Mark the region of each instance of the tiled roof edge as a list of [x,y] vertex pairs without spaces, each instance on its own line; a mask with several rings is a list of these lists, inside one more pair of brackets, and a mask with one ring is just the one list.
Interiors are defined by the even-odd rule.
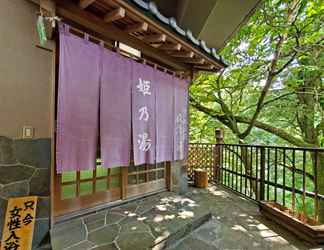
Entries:
[[174,17],[168,18],[163,15],[159,10],[156,4],[152,1],[149,2],[149,3],[142,0],[128,0],[133,3],[137,6],[143,10],[150,13],[153,16],[159,21],[165,25],[169,26],[171,28],[178,34],[183,37],[187,38],[192,44],[196,46],[211,58],[217,61],[225,67],[228,65],[224,62],[222,58],[218,55],[217,50],[214,48],[209,48],[204,40],[199,40],[195,38],[191,30],[186,30],[186,31],[177,25],[177,21]]

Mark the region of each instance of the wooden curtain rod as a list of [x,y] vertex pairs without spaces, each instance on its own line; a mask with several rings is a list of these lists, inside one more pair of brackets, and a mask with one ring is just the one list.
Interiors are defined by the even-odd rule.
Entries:
[[184,72],[177,72],[169,69],[152,61],[142,57],[139,57],[126,51],[121,49],[121,48],[116,46],[115,44],[111,44],[99,38],[89,34],[79,29],[74,27],[70,26],[70,30],[78,34],[83,36],[86,34],[88,34],[90,39],[98,43],[102,42],[104,43],[104,47],[113,51],[119,54],[128,58],[130,58],[140,63],[148,65],[153,67],[153,68],[180,78],[182,79],[185,77]]

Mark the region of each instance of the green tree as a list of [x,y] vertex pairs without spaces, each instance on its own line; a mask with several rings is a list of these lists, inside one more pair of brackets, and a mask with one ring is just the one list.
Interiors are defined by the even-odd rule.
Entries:
[[[190,98],[191,110],[197,110],[201,112],[191,112],[191,140],[198,141],[210,141],[215,127],[221,125],[231,132],[230,142],[237,140],[241,143],[257,143],[288,144],[303,147],[319,147],[324,146],[324,97],[323,72],[324,58],[323,54],[324,38],[323,22],[324,12],[324,7],[322,2],[318,0],[265,0],[257,12],[221,53],[230,65],[227,69],[217,74],[204,73],[197,76],[190,89]],[[324,156],[320,155],[318,170],[319,192],[324,195]],[[324,200],[320,205],[320,221],[324,224]],[[251,166],[245,165],[247,172],[252,171]],[[314,159],[312,167],[315,168]]]

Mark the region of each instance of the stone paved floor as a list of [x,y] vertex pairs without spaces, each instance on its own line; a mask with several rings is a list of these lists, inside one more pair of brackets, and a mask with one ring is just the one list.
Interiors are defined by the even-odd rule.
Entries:
[[160,249],[164,246],[169,249],[189,250],[230,249],[270,249],[289,250],[324,249],[320,247],[311,248],[275,224],[261,216],[255,204],[219,187],[211,186],[206,190],[193,188],[184,196],[179,196],[173,193],[167,192],[140,200],[131,202],[123,206],[102,211],[98,211],[97,213],[56,225],[52,231],[52,245],[54,250],[78,250],[89,249],[102,250],[119,249],[123,250]]

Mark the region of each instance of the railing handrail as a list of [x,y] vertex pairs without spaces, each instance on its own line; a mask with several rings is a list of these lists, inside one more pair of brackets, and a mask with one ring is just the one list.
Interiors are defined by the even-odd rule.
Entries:
[[214,146],[218,145],[227,146],[235,146],[246,147],[265,148],[269,148],[276,149],[274,148],[280,149],[293,150],[297,150],[314,151],[323,152],[324,154],[324,148],[300,147],[279,146],[264,145],[250,144],[233,144],[223,143],[219,144],[213,143],[189,143],[189,145],[210,145]]
[[[291,209],[293,213],[297,212],[302,214],[307,218],[313,218],[316,222],[321,214],[319,206],[324,202],[324,194],[318,186],[319,159],[322,159],[324,148],[310,147],[275,146],[244,144],[230,144],[224,143],[223,138],[216,133],[216,143],[189,143],[188,175],[190,179],[194,179],[193,170],[198,167],[202,167],[208,171],[209,179],[218,183],[246,197],[258,202],[263,201],[273,201],[284,207]],[[297,197],[300,197],[298,202]]]

